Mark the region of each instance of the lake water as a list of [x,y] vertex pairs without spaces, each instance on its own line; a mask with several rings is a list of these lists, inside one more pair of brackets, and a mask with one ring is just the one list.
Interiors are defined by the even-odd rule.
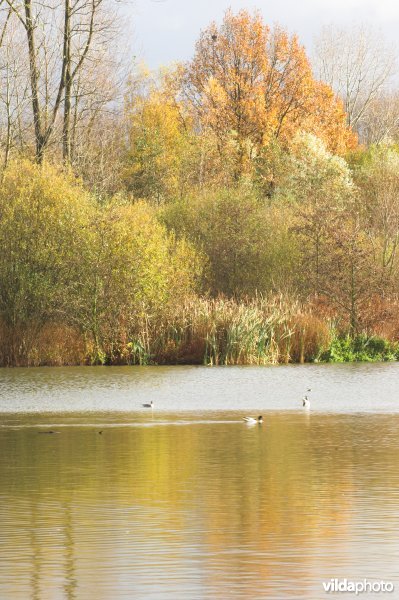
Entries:
[[[362,594],[364,598],[399,597],[399,364],[269,367],[179,367],[61,368],[0,370],[0,600],[93,600],[146,599],[163,600],[297,598],[313,600],[330,597],[322,587],[333,578],[392,582],[397,589],[391,594]],[[264,425],[246,426],[241,416],[263,414]],[[310,386],[311,411],[302,410],[300,399]],[[154,410],[141,406],[153,399]]]

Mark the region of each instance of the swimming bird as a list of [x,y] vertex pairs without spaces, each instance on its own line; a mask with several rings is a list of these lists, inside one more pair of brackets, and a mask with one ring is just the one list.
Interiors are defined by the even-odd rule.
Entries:
[[306,394],[302,400],[302,404],[304,408],[309,409],[310,409],[310,401],[307,396]]
[[263,417],[261,416],[256,417],[258,418],[250,417],[243,417],[243,420],[248,423],[251,424],[256,424],[254,423],[262,424],[263,422]]
[[144,403],[142,406],[146,408],[150,408],[152,409],[154,408],[154,404],[152,400],[151,401],[150,403]]

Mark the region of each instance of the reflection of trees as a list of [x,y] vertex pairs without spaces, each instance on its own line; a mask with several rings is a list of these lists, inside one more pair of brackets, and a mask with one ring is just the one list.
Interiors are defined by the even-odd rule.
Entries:
[[[0,465],[3,484],[1,506],[2,528],[7,540],[7,553],[3,568],[14,572],[11,597],[51,598],[62,593],[69,599],[79,598],[82,589],[99,599],[112,597],[122,573],[136,595],[143,593],[148,573],[159,574],[159,586],[167,572],[170,585],[175,585],[190,573],[200,573],[201,584],[217,598],[228,585],[251,598],[283,581],[296,580],[298,588],[306,591],[312,572],[328,572],[330,556],[334,556],[335,565],[345,564],[344,544],[349,543],[360,492],[364,504],[370,498],[370,518],[395,503],[394,494],[383,492],[386,482],[399,477],[398,450],[388,443],[380,444],[381,432],[389,428],[389,417],[370,417],[370,421],[351,416],[288,414],[271,414],[264,426],[249,428],[239,423],[107,428],[100,437],[95,429],[62,429],[58,436],[39,436],[36,431],[8,431],[0,437]],[[16,530],[24,531],[25,535],[16,535]]]
[[64,524],[65,546],[65,584],[64,582],[65,597],[69,600],[75,600],[76,596],[77,581],[76,578],[75,553],[74,532],[72,515],[71,504],[70,500],[63,505],[63,513],[65,516]]
[[28,523],[24,524],[28,533],[28,549],[31,559],[30,568],[26,565],[22,575],[30,575],[30,599],[35,600],[42,600],[48,594],[54,593],[54,588],[59,588],[59,581],[63,581],[62,586],[66,600],[75,600],[77,584],[75,570],[75,549],[74,530],[73,526],[71,500],[69,499],[59,506],[46,507],[41,500],[32,496],[30,506]]
[[38,526],[37,519],[37,506],[33,500],[31,507],[30,524],[29,531],[30,543],[32,560],[32,564],[30,573],[31,579],[31,596],[32,600],[40,600],[40,588],[41,566],[41,547],[37,540],[37,530]]

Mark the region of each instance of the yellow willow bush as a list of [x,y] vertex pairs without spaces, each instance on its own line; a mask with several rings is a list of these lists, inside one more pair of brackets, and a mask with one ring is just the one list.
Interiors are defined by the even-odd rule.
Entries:
[[[12,163],[5,174],[0,196],[0,358],[2,365],[31,364],[58,364],[82,361],[82,343],[84,343],[86,361],[97,363],[122,361],[138,319],[160,313],[160,309],[194,291],[201,272],[202,259],[186,240],[179,241],[159,223],[153,210],[144,203],[128,204],[117,198],[102,207],[71,177],[48,165],[39,166],[26,161]],[[76,352],[69,352],[67,338],[72,338]],[[48,351],[43,349],[45,338]]]
[[89,195],[71,177],[48,165],[40,167],[27,161],[18,161],[11,164],[4,175],[0,191],[0,319],[3,335],[1,343],[3,350],[3,364],[17,364],[28,356],[34,342],[42,327],[50,322],[66,320],[69,300],[77,282],[81,280],[81,251],[94,207]]
[[234,188],[224,188],[196,194],[182,201],[171,203],[162,209],[160,216],[165,224],[180,237],[187,237],[197,249],[205,254],[208,262],[205,285],[213,296],[221,294],[231,297],[255,296],[258,292],[267,293],[273,290],[287,289],[294,279],[298,261],[299,250],[294,236],[291,232],[292,212],[289,207],[277,207],[259,199],[253,191],[245,186]]
[[157,220],[153,209],[142,201],[132,205],[115,201],[103,208],[98,209],[91,227],[91,237],[85,248],[87,271],[80,293],[76,298],[78,304],[75,310],[76,324],[92,337],[93,345],[92,363],[126,362],[127,346],[136,330],[137,320],[150,319],[171,302],[178,302],[189,293],[195,290],[201,273],[201,259],[191,245],[184,240],[177,241]]

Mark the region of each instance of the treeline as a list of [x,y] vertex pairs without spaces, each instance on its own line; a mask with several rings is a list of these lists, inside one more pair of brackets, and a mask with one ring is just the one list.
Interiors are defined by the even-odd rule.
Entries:
[[[9,108],[16,121],[4,119],[2,145],[4,156],[0,194],[0,365],[201,363],[214,364],[264,364],[291,361],[389,359],[397,358],[399,334],[399,151],[393,138],[370,146],[358,143],[375,98],[362,89],[363,112],[315,77],[309,59],[297,38],[278,28],[271,30],[257,14],[227,12],[221,26],[213,24],[200,35],[192,62],[164,70],[156,76],[142,68],[123,79],[123,102],[112,95],[97,95],[97,86],[108,92],[104,40],[109,44],[111,4],[67,1],[54,9],[32,2],[5,2],[0,50],[26,63],[18,76],[23,78],[26,95],[21,105],[15,88],[9,87]],[[45,51],[54,41],[56,19],[61,24],[63,53]],[[393,64],[387,61],[384,72],[388,78]]]

